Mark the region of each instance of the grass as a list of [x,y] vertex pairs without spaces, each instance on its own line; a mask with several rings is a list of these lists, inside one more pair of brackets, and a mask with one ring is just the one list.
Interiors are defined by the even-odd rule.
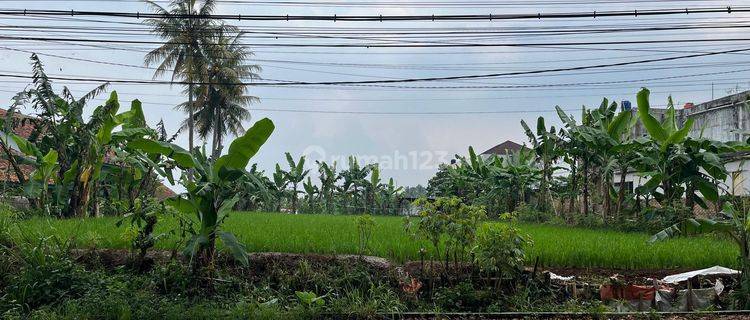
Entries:
[[[521,224],[518,228],[532,239],[534,245],[528,248],[529,264],[538,257],[542,266],[591,268],[595,267],[629,269],[700,268],[716,265],[736,267],[737,248],[732,242],[714,237],[682,238],[651,245],[647,244],[649,234],[609,231],[546,225]],[[352,254],[357,252],[358,239],[354,216],[318,215],[292,215],[273,213],[257,213],[237,212],[226,221],[225,230],[233,232],[247,247],[250,252],[276,252]],[[62,237],[72,239],[81,247],[128,248],[128,228],[114,226],[118,218],[102,218],[72,219],[65,220],[34,218],[20,222],[22,233],[56,234]],[[410,239],[403,229],[403,217],[374,217],[376,223],[370,246],[372,254],[400,262],[419,259],[419,249],[430,245]],[[164,249],[173,249],[176,245],[177,236],[167,235],[157,243],[157,247]],[[157,233],[165,233],[174,228],[176,221],[166,218],[157,225]]]

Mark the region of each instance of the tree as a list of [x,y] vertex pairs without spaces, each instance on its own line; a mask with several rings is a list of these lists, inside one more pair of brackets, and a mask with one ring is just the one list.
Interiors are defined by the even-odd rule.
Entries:
[[[188,112],[187,122],[189,133],[189,151],[194,148],[194,126],[196,106],[193,101],[194,95],[194,84],[207,63],[207,50],[212,50],[214,47],[211,41],[215,32],[218,28],[214,19],[209,18],[215,8],[215,0],[204,0],[199,8],[195,8],[198,1],[194,0],[172,0],[168,8],[164,8],[155,2],[148,0],[146,1],[155,12],[162,17],[146,19],[145,23],[152,27],[152,32],[164,40],[164,44],[146,54],[144,60],[146,65],[158,65],[154,74],[154,78],[160,77],[168,72],[172,73],[171,78],[173,82],[177,79],[185,80],[188,84],[188,103],[182,107]],[[187,15],[191,18],[183,18]]]
[[713,201],[718,200],[718,186],[715,180],[722,181],[727,177],[726,170],[721,162],[717,153],[732,151],[727,145],[718,142],[702,139],[692,139],[688,137],[694,119],[689,118],[682,127],[678,127],[674,107],[670,97],[664,120],[660,122],[650,114],[649,91],[644,88],[638,94],[638,114],[641,122],[648,132],[650,140],[641,140],[643,147],[638,163],[642,175],[648,176],[649,180],[640,188],[642,193],[650,194],[663,205],[670,205],[681,200],[684,194],[686,198],[686,203],[691,211],[693,203],[697,203],[702,206],[706,206],[703,200],[696,194],[697,190],[706,199]]
[[329,165],[323,161],[316,161],[318,168],[320,182],[321,184],[320,189],[320,193],[324,200],[325,206],[325,210],[329,213],[333,213],[333,206],[334,194],[336,190],[336,183],[341,177],[337,174],[336,169],[336,164],[334,161],[333,165]]
[[[158,154],[171,158],[176,166],[184,170],[192,170],[191,174],[182,174],[181,183],[186,189],[185,193],[169,199],[165,202],[184,214],[195,215],[199,225],[187,243],[184,253],[191,258],[196,269],[211,264],[215,256],[215,241],[218,236],[224,245],[229,249],[237,260],[244,264],[249,262],[243,245],[230,233],[221,230],[221,225],[240,198],[238,181],[245,175],[248,162],[260,149],[274,130],[274,124],[268,119],[262,119],[254,124],[243,136],[236,139],[231,143],[227,154],[217,159],[211,159],[202,151],[197,149],[189,152],[176,145],[167,142],[148,139],[140,139],[130,142],[128,146],[150,154]],[[174,181],[170,170],[165,175],[170,181]]]
[[271,185],[273,194],[276,201],[275,211],[280,212],[282,208],[283,200],[287,192],[287,187],[289,183],[288,178],[286,174],[281,168],[279,164],[276,164],[274,173],[272,174],[273,180],[273,184]]
[[[127,140],[145,136],[153,136],[156,132],[147,128],[140,102],[136,100],[132,102],[130,111],[117,114],[120,106],[117,94],[113,91],[106,103],[94,109],[87,122],[83,117],[83,111],[89,101],[107,89],[107,84],[100,85],[80,98],[75,98],[67,88],[63,88],[62,94],[56,94],[39,58],[35,54],[31,56],[33,71],[33,88],[19,94],[17,103],[24,104],[29,103],[36,112],[38,117],[28,119],[34,128],[27,139],[8,133],[14,140],[20,151],[35,159],[36,171],[32,180],[26,186],[27,194],[45,204],[63,206],[59,212],[65,217],[84,216],[90,212],[95,215],[99,212],[96,203],[98,186],[106,156],[115,152]],[[54,203],[46,202],[48,182],[55,182],[56,197]],[[114,132],[115,128],[122,125],[122,130]]]
[[289,166],[289,170],[285,172],[286,179],[292,186],[292,190],[290,195],[290,199],[292,207],[292,213],[297,213],[297,205],[299,192],[298,188],[299,184],[303,182],[309,171],[304,169],[305,157],[301,156],[299,160],[296,163],[291,155],[288,151],[285,155],[286,155],[286,159]]
[[306,210],[304,211],[311,213],[317,213],[319,208],[318,202],[320,195],[320,191],[318,187],[312,183],[312,179],[308,176],[306,181],[303,184],[303,188],[305,192]]
[[545,121],[543,117],[538,117],[535,134],[526,123],[522,119],[521,124],[529,140],[536,155],[536,161],[542,165],[542,169],[540,183],[539,209],[543,211],[547,211],[551,209],[552,200],[550,192],[550,184],[556,169],[553,165],[559,156],[560,150],[560,144],[555,127],[551,126],[549,130],[546,129]]
[[380,176],[380,172],[378,164],[372,164],[370,172],[370,178],[364,181],[364,185],[366,196],[366,206],[363,211],[369,213],[373,213],[376,209],[375,203],[378,201],[379,193],[382,187],[382,182]]
[[398,208],[397,203],[399,196],[403,193],[404,188],[396,185],[393,178],[389,178],[388,183],[383,185],[380,191],[379,200],[381,204],[381,212],[385,214],[391,214],[395,215],[398,214]]
[[[236,32],[236,28],[222,24],[214,34],[212,41],[213,47],[206,54],[207,62],[200,65],[201,69],[198,76],[202,84],[194,86],[196,99],[195,125],[198,135],[205,140],[212,134],[212,149],[211,154],[213,158],[218,158],[223,148],[222,144],[224,136],[231,134],[238,136],[242,134],[244,130],[242,122],[250,119],[250,112],[245,108],[254,102],[258,102],[259,98],[245,94],[247,90],[246,80],[260,79],[257,73],[262,69],[257,65],[246,64],[246,59],[253,55],[240,41],[243,34],[238,32],[235,36],[228,36],[227,32]],[[188,101],[180,108],[187,109]],[[189,125],[188,121],[183,126]]]
[[342,171],[339,175],[342,180],[341,191],[347,199],[350,195],[352,200],[349,206],[350,212],[356,212],[360,209],[364,209],[364,202],[360,205],[360,199],[364,200],[360,193],[364,187],[368,176],[371,170],[371,165],[367,165],[361,166],[358,162],[357,158],[353,156],[349,156],[349,165],[347,169]]

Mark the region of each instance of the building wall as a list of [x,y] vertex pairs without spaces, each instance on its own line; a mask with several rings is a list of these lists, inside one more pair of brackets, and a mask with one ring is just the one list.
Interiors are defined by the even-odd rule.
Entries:
[[[741,132],[750,129],[750,107],[747,102],[750,98],[750,91],[731,95],[696,105],[688,109],[682,108],[676,110],[677,122],[682,126],[689,118],[693,119],[694,123],[689,133],[689,137],[696,138],[702,137],[723,142],[738,141],[747,139],[747,135]],[[750,159],[740,159],[725,163],[729,176],[724,182],[723,188],[727,190],[723,192],[737,195],[750,195]],[[643,185],[649,177],[642,177],[630,172],[626,177],[626,182],[632,182],[633,188]],[[641,137],[648,134],[639,121],[633,129],[633,138]],[[651,109],[652,113],[659,121],[663,120],[666,109]]]
[[688,136],[696,138],[702,137],[724,142],[743,140],[744,136],[739,131],[747,130],[750,126],[750,118],[748,115],[748,106],[747,102],[750,97],[750,92],[746,91],[741,93],[728,96],[697,105],[689,109],[681,109],[677,116],[680,123],[685,123],[689,118],[693,119],[694,123]]

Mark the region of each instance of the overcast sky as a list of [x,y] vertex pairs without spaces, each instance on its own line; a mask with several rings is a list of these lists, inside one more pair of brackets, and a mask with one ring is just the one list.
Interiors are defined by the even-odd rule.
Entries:
[[[250,92],[262,101],[250,107],[254,121],[267,116],[275,122],[277,129],[255,159],[263,169],[271,170],[276,162],[283,162],[287,151],[297,156],[308,152],[313,159],[337,160],[351,154],[398,163],[385,165],[382,176],[393,176],[400,185],[426,184],[440,161],[446,161],[454,154],[465,154],[470,144],[480,152],[506,140],[526,142],[519,121],[534,123],[540,114],[553,124],[560,123],[553,112],[555,104],[567,109],[579,109],[582,105],[597,106],[605,96],[616,101],[632,100],[639,87],[646,86],[652,89],[652,104],[663,106],[669,93],[680,106],[687,102],[699,103],[711,99],[712,93],[718,98],[732,89],[747,90],[750,86],[745,69],[750,61],[742,53],[593,70],[552,73],[534,76],[403,84],[410,86],[471,86],[577,84],[563,87],[512,88],[434,88],[430,89],[367,87],[253,87]],[[750,43],[737,42],[694,42],[591,46],[574,49],[513,47],[446,48],[292,48],[254,46],[256,63],[264,67],[261,76],[266,79],[313,81],[333,81],[465,75],[569,67],[677,56],[689,54],[669,51],[716,51],[750,47]],[[102,44],[95,48],[63,42],[3,41],[0,45],[0,70],[6,74],[30,74],[29,53],[10,49],[40,52],[50,75],[118,79],[152,79],[152,70],[100,64],[43,55],[48,54],[131,65],[143,65],[143,52],[156,45]],[[742,5],[737,1],[662,1],[650,3],[642,1],[599,1],[584,5],[565,4],[482,8],[428,8],[267,6],[221,2],[218,13],[235,14],[397,15],[406,14],[468,14],[595,11]],[[723,14],[554,20],[463,22],[227,22],[251,30],[270,27],[369,28],[504,28],[533,27],[544,28],[608,26],[626,28],[673,24],[708,24],[716,26],[747,23],[748,15],[740,13]],[[115,35],[103,28],[139,28],[135,19],[114,19],[103,17],[72,18],[110,22],[82,21],[65,17],[49,18],[2,16],[0,20],[0,35],[73,38],[158,40],[147,34]],[[697,29],[604,34],[523,36],[454,40],[465,43],[508,43],[654,40],[659,39],[688,39],[749,38],[739,26],[735,28]],[[125,105],[135,98],[142,100],[150,125],[164,120],[171,133],[185,116],[170,107],[185,100],[180,88],[161,85],[138,85],[114,84],[110,88],[117,91]],[[137,1],[1,1],[2,9],[48,9],[147,12],[149,7]],[[267,38],[267,33],[245,37],[245,43],[367,43],[366,41],[311,38]],[[7,101],[28,83],[18,79],[0,78],[0,92]],[[9,26],[91,27],[76,31],[14,29]],[[499,113],[439,114],[355,114],[361,112],[437,113],[438,112],[474,112],[490,111]],[[78,94],[95,85],[57,81],[59,90],[65,84]],[[596,84],[582,83],[660,78],[672,76],[676,79]],[[187,135],[181,135],[177,143],[187,146]],[[351,110],[356,113],[331,113]]]

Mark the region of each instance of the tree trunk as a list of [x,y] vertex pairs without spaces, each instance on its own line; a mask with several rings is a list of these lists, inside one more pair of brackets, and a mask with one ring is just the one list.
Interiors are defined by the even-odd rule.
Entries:
[[690,213],[690,217],[694,216],[693,215],[695,203],[693,197],[693,196],[695,192],[695,187],[693,183],[687,183],[687,189],[685,195],[685,205],[689,211]]
[[222,150],[222,137],[223,133],[221,129],[222,119],[221,110],[217,107],[215,115],[214,124],[213,136],[212,149],[212,155],[213,159],[217,159],[220,157]]
[[609,176],[607,176],[601,181],[603,181],[602,186],[602,194],[604,197],[604,213],[607,218],[611,217],[612,215],[611,209],[612,209],[610,193],[611,180]]
[[189,134],[188,132],[189,140],[189,149],[192,153],[194,146],[194,123],[193,100],[193,89],[192,76],[190,76],[189,90],[188,112],[189,114],[188,122],[188,126]]
[[589,202],[588,169],[588,159],[584,159],[583,176],[583,214],[586,216],[590,215],[589,214]]
[[293,184],[293,191],[291,199],[292,205],[292,213],[295,214],[297,213],[297,184],[295,184],[297,183]]
[[15,158],[10,150],[3,141],[0,141],[0,146],[3,150],[7,157],[9,162],[11,165],[16,175],[20,185],[24,185],[26,182],[25,177],[20,167],[15,160]]
[[575,211],[575,204],[577,197],[577,191],[576,193],[577,187],[577,162],[574,158],[571,168],[571,178],[572,180],[570,186],[569,208],[567,212],[572,213]]
[[620,187],[618,191],[618,195],[616,207],[616,212],[618,216],[621,216],[622,210],[622,206],[624,201],[625,191],[625,186],[627,171],[627,166],[626,166],[622,168],[621,167],[620,178]]

